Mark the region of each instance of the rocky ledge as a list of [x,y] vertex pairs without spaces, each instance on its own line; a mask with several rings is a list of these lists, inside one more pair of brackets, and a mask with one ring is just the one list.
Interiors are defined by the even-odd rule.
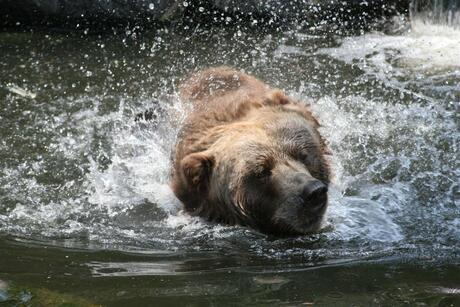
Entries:
[[98,23],[132,23],[141,24],[145,23],[179,21],[184,18],[207,19],[216,20],[216,16],[235,15],[242,19],[255,18],[271,22],[282,21],[294,21],[303,22],[308,21],[346,19],[352,21],[368,20],[400,13],[407,13],[410,0],[350,0],[346,1],[306,0],[128,0],[0,0],[0,23],[11,25],[23,24],[34,25],[74,25],[81,22]]

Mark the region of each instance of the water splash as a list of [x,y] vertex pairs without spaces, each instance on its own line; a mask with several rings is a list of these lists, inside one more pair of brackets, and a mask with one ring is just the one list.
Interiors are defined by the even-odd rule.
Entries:
[[[397,225],[388,229],[400,229],[407,242],[457,241],[452,234],[456,228],[458,201],[459,178],[457,153],[460,136],[456,114],[459,106],[460,88],[457,81],[460,75],[460,32],[452,27],[424,22],[420,24],[417,20],[412,23],[412,30],[401,35],[388,35],[381,33],[373,33],[342,39],[338,47],[319,49],[317,53],[332,57],[353,67],[358,67],[363,73],[361,80],[375,79],[385,86],[401,93],[401,102],[385,102],[378,99],[364,100],[360,97],[348,97],[338,102],[330,103],[335,99],[326,99],[318,103],[328,106],[320,111],[333,110],[333,121],[324,114],[323,119],[342,132],[338,135],[328,135],[329,139],[340,139],[335,145],[342,177],[339,181],[346,182],[345,195],[362,196],[366,195],[366,199],[382,202],[382,209]],[[427,239],[420,233],[412,233],[415,228],[424,233],[429,231],[438,234]],[[366,163],[364,168],[356,167],[356,159]],[[408,105],[404,98],[405,94],[414,98]],[[413,220],[418,222],[416,227]]]
[[460,51],[458,47],[460,46],[460,30],[456,30],[442,26],[416,23],[412,31],[406,35],[387,35],[380,33],[375,33],[367,34],[357,37],[349,37],[344,39],[340,47],[323,49],[319,50],[319,54],[327,54],[344,61],[350,64],[354,63],[360,66],[363,70],[371,72],[378,75],[381,80],[387,81],[389,77],[398,77],[406,75],[410,71],[426,73],[430,75],[440,71],[449,72],[457,74],[460,67]]
[[[51,97],[41,105],[20,104],[24,98],[7,93],[7,127],[18,127],[0,143],[1,153],[5,158],[0,179],[0,231],[36,239],[63,240],[66,247],[74,246],[157,251],[227,252],[243,250],[249,254],[269,258],[301,257],[302,262],[331,261],[386,255],[415,247],[426,248],[458,245],[459,206],[458,121],[455,105],[460,97],[458,63],[453,60],[457,55],[458,36],[447,32],[441,37],[421,28],[399,36],[375,33],[345,38],[331,38],[292,31],[259,37],[250,32],[240,37],[222,31],[215,35],[203,34],[202,38],[217,37],[206,50],[188,51],[188,37],[167,49],[161,42],[155,55],[142,58],[142,43],[131,61],[124,58],[126,49],[116,56],[124,68],[104,78],[112,91],[118,87],[117,73],[132,72],[119,83],[130,93],[100,94],[96,87],[81,85],[82,94],[60,98]],[[173,70],[190,61],[194,69],[199,59],[204,59],[200,65],[223,64],[216,54],[223,54],[225,63],[240,66],[305,101],[311,96],[313,110],[323,125],[322,130],[334,154],[331,161],[335,174],[326,224],[323,233],[305,237],[275,240],[247,228],[212,224],[184,213],[168,186],[170,155],[181,120],[187,111],[174,95],[163,98],[169,92],[175,92],[174,86],[162,80],[180,74],[176,71],[157,77],[170,64],[156,59],[177,56]],[[161,105],[155,122],[134,122],[135,114],[155,105],[156,101]],[[150,86],[154,80],[157,88],[146,97],[134,98],[136,89]],[[443,42],[442,54],[433,53],[429,45]],[[114,47],[108,41],[104,53]],[[228,48],[228,38],[236,47]],[[163,34],[165,41],[176,41]],[[10,152],[17,156],[7,161]],[[94,66],[90,71],[104,71]],[[109,56],[101,61],[111,62]],[[37,65],[37,73],[44,68]],[[138,82],[144,76],[148,81]]]

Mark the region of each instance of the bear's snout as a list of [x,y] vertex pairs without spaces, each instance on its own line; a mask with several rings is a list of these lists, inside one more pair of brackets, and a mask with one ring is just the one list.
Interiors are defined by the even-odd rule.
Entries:
[[309,182],[304,186],[302,191],[301,196],[304,201],[306,206],[311,210],[315,211],[320,210],[326,205],[327,201],[327,193],[328,189],[326,185],[320,181],[315,179]]
[[282,183],[282,187],[283,195],[275,210],[272,220],[277,228],[276,233],[283,233],[287,235],[292,234],[302,234],[316,231],[319,229],[327,207],[328,194],[328,186],[323,182],[313,177],[307,171],[298,169],[289,171],[285,167],[283,175],[278,177]]

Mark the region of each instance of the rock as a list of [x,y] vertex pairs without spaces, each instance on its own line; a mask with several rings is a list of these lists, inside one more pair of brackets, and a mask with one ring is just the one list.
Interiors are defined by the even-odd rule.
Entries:
[[61,24],[68,20],[102,21],[116,22],[122,20],[141,20],[146,22],[151,20],[162,21],[172,18],[181,13],[183,6],[183,1],[171,0],[132,0],[128,1],[114,0],[100,0],[96,1],[86,0],[0,0],[0,16],[4,16],[10,21],[18,20],[23,23],[30,24],[42,23],[41,21]]
[[139,25],[154,21],[163,21],[180,20],[185,12],[203,16],[212,12],[222,12],[230,15],[237,14],[242,18],[257,16],[266,19],[305,21],[324,19],[333,21],[338,17],[344,17],[356,19],[371,18],[377,18],[383,15],[390,15],[400,12],[407,12],[410,0],[359,0],[337,1],[315,0],[189,0],[132,0],[128,1],[118,0],[20,0],[0,0],[0,20],[9,25],[23,24],[32,25],[36,24],[45,25],[74,25],[82,22],[95,23],[106,23],[135,22]]

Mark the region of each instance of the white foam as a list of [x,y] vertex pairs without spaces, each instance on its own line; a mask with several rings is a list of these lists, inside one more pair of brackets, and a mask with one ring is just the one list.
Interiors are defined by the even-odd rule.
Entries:
[[185,232],[189,233],[193,231],[199,230],[204,228],[205,224],[203,223],[202,219],[198,217],[194,217],[187,213],[181,210],[174,214],[168,215],[165,222],[167,226],[175,229],[182,230]]
[[317,50],[319,54],[326,54],[350,64],[355,63],[368,72],[370,71],[374,74],[380,74],[383,80],[389,75],[398,76],[406,74],[405,69],[428,72],[443,70],[456,70],[460,69],[460,31],[446,26],[434,25],[414,21],[414,25],[412,31],[404,35],[386,35],[382,33],[371,33],[354,37],[348,37],[343,39],[340,46],[335,48],[325,48]]

